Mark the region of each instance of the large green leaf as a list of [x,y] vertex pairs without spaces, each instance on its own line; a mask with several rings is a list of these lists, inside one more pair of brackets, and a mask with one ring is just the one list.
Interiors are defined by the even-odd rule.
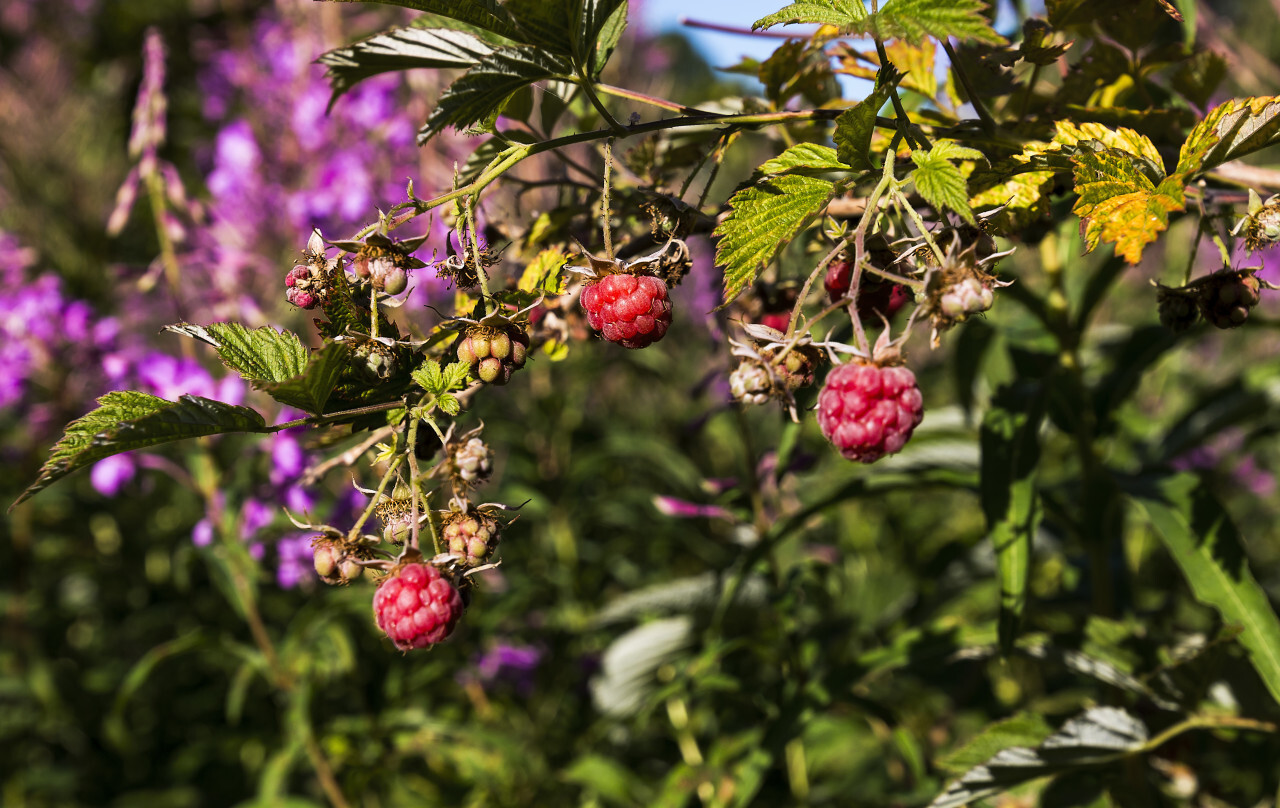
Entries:
[[592,74],[598,74],[603,68],[608,56],[616,45],[626,25],[628,8],[627,0],[578,0],[572,35],[572,54],[577,65],[589,69]]
[[854,33],[868,33],[883,39],[900,39],[916,45],[930,37],[946,42],[951,38],[976,41],[994,45],[1006,44],[1006,40],[992,29],[990,21],[981,13],[988,5],[978,0],[887,0],[877,13],[870,15],[855,28]]
[[183,323],[166,327],[170,331],[201,340],[213,346],[224,364],[278,401],[314,414],[321,413],[341,373],[346,366],[347,345],[331,342],[318,352],[310,353],[294,333],[278,332],[268,325],[252,331],[237,323],[214,323],[204,327]]
[[519,32],[518,41],[561,56],[572,56],[575,49],[575,33],[581,18],[578,13],[582,0],[506,0],[504,6],[510,14]]
[[866,19],[868,13],[862,0],[828,0],[828,2],[818,2],[814,0],[802,0],[789,5],[753,23],[752,30],[764,29],[780,24],[814,24],[831,25],[841,28],[851,28]]
[[836,119],[836,128],[833,136],[839,159],[856,169],[868,170],[873,168],[869,155],[870,145],[875,126],[878,111],[889,98],[892,88],[888,85],[880,85],[859,103],[841,113]]
[[993,30],[990,23],[982,14],[987,5],[980,0],[886,0],[876,13],[869,13],[861,0],[830,0],[823,2],[800,0],[752,23],[752,31],[780,24],[818,24],[835,26],[845,33],[868,34],[884,39],[900,39],[916,45],[931,37],[945,41],[952,37],[962,40],[973,40],[995,45],[1003,44],[1007,41]]
[[459,21],[508,39],[519,40],[520,33],[512,14],[497,0],[332,0],[336,2],[364,2],[369,1],[427,12]]
[[[839,190],[839,184],[828,179],[793,173],[762,177],[754,184],[740,190],[730,199],[731,213],[713,232],[720,237],[717,247],[716,263],[725,271],[725,301],[733,299],[754,280],[758,271],[771,261],[810,222],[817,217]],[[829,148],[802,144],[791,148],[766,164],[773,172],[812,168],[816,156],[829,161]]]
[[1177,171],[1183,174],[1200,173],[1264,148],[1280,140],[1280,96],[1231,99],[1214,108],[1191,132],[1181,149]]
[[496,50],[449,87],[419,133],[419,142],[424,143],[447,126],[461,130],[487,119],[499,112],[506,101],[518,90],[539,81],[569,78],[573,71],[568,62],[538,48],[521,46]]
[[1045,397],[1043,384],[1032,383],[1021,387],[1003,388],[997,395],[981,426],[981,500],[998,566],[1000,587],[999,642],[1004,653],[1011,651],[1025,610],[1033,539],[1042,515],[1036,479],[1039,456],[1039,431],[1044,415]]
[[1154,484],[1131,490],[1185,576],[1196,598],[1217,610],[1225,621],[1243,627],[1239,638],[1260,678],[1276,700],[1280,703],[1280,622],[1266,594],[1252,575],[1240,536],[1229,516],[1195,474],[1176,474],[1156,479]]
[[969,205],[969,196],[966,179],[952,160],[970,160],[982,158],[982,154],[976,150],[947,141],[939,141],[928,150],[913,150],[911,156],[917,167],[912,175],[916,188],[920,195],[936,209],[954,211],[971,224],[977,222]]
[[334,100],[361,80],[385,72],[418,68],[470,68],[492,52],[494,47],[470,33],[451,29],[406,27],[393,29],[347,47],[332,50],[320,56],[316,61],[327,66],[326,76],[331,82]]
[[98,398],[98,408],[69,424],[40,471],[38,478],[19,496],[10,509],[70,473],[112,455],[169,442],[221,433],[240,432],[262,433],[271,431],[260,414],[251,409],[194,396],[182,396],[178,403],[144,393],[129,391],[115,391]]

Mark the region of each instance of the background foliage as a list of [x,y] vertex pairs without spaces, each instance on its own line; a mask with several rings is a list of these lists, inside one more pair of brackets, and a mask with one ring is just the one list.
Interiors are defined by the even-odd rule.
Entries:
[[[1280,80],[1270,4],[1178,5],[1189,22],[1178,24],[1154,1],[1132,15],[1098,2],[1049,2],[1049,34],[984,17],[979,3],[895,2],[872,16],[858,3],[794,4],[759,23],[826,22],[887,38],[902,101],[934,142],[910,154],[918,197],[965,220],[1010,199],[999,305],[950,332],[940,351],[915,338],[909,354],[926,396],[927,417],[904,453],[863,469],[833,454],[814,425],[729,402],[724,337],[749,310],[758,281],[802,280],[820,259],[821,207],[856,184],[830,171],[875,170],[892,136],[874,124],[892,111],[887,84],[850,90],[831,70],[874,79],[864,40],[785,43],[771,60],[732,68],[760,82],[738,85],[709,70],[682,40],[610,24],[610,2],[584,26],[617,46],[601,80],[721,112],[825,111],[756,133],[675,130],[618,148],[619,236],[648,251],[643,188],[674,190],[707,153],[723,161],[694,228],[695,269],[676,291],[676,333],[641,353],[581,340],[558,362],[542,356],[470,410],[499,454],[491,498],[526,505],[455,638],[429,653],[394,654],[371,621],[368,585],[322,588],[311,574],[308,541],[279,510],[318,511],[344,527],[364,503],[342,471],[317,485],[305,472],[329,450],[302,432],[212,437],[102,461],[14,509],[4,521],[0,733],[3,805],[545,805],[831,804],[1274,805],[1280,792],[1280,640],[1273,605],[1280,592],[1280,551],[1275,543],[1276,319],[1269,299],[1239,329],[1170,332],[1158,324],[1153,279],[1171,286],[1223,265],[1196,215],[1244,212],[1237,156],[1275,138],[1268,112]],[[0,324],[0,490],[10,502],[36,477],[59,430],[107,390],[134,389],[172,401],[184,393],[252,407],[276,424],[298,415],[219,367],[211,349],[160,328],[177,321],[306,327],[306,317],[283,302],[281,280],[313,226],[345,238],[404,197],[407,177],[423,197],[479,176],[498,147],[453,131],[478,125],[548,136],[604,125],[588,98],[555,101],[605,65],[597,37],[510,28],[501,55],[476,32],[452,39],[450,63],[437,40],[413,40],[444,68],[489,60],[479,73],[386,72],[339,48],[417,16],[397,8],[334,4],[17,2],[0,9],[0,210],[6,294]],[[534,248],[598,244],[599,151],[582,145],[562,162],[544,154],[502,180],[482,211],[492,240],[518,242],[502,269],[517,277]],[[942,35],[1012,140],[991,139],[978,121],[936,138],[967,109],[935,38]],[[771,185],[795,206],[757,234],[739,228]],[[1246,132],[1210,138],[1236,96],[1258,97]],[[420,272],[411,306],[450,306],[454,291]],[[424,260],[448,248],[444,219],[420,218]],[[287,345],[262,378],[288,379],[304,357]],[[1271,255],[1229,256],[1275,282]],[[644,107],[613,97],[602,102],[619,120]],[[739,308],[714,314],[722,289],[744,293]],[[981,177],[969,148],[1006,161]],[[1200,191],[1183,191],[1190,178],[1221,168]],[[1247,177],[1264,193],[1280,189],[1266,172]]]

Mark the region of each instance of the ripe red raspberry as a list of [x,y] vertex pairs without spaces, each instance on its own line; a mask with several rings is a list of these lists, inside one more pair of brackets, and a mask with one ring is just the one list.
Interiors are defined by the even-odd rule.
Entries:
[[601,332],[605,339],[628,348],[642,348],[662,339],[671,323],[671,308],[666,283],[657,277],[623,274],[612,274],[588,285],[582,291],[581,300],[591,327]]
[[391,573],[379,586],[374,595],[373,604],[377,624],[390,638],[398,649],[405,651],[428,646],[443,640],[453,631],[463,611],[462,597],[451,581],[436,567],[422,563],[407,563]]
[[913,373],[905,367],[882,367],[872,364],[849,363],[833,368],[818,398],[818,421],[823,434],[847,459],[870,463],[901,450],[923,417],[922,398]]

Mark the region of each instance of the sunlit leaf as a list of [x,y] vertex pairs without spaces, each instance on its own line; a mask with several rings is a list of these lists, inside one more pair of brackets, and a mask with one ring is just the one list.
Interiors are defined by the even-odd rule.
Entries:
[[69,424],[41,469],[38,478],[15,501],[10,509],[70,473],[112,455],[175,441],[221,433],[240,432],[262,433],[271,431],[260,414],[251,409],[195,396],[182,396],[177,403],[135,391],[113,391],[98,399],[99,407]]

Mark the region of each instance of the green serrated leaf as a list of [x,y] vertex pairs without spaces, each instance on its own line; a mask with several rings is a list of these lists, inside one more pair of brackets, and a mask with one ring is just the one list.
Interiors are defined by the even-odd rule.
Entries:
[[1047,196],[1053,186],[1054,172],[1044,171],[1031,171],[1017,174],[972,196],[969,201],[971,208],[980,211],[1005,206],[999,213],[984,220],[989,230],[999,234],[1014,233],[1045,217],[1049,209]]
[[315,354],[310,354],[297,335],[267,326],[251,331],[239,323],[215,323],[204,326],[183,323],[167,326],[165,330],[204,341],[214,347],[223,363],[251,382],[255,388],[266,392],[278,401],[314,414],[321,413],[345,365],[347,346],[331,343]]
[[411,375],[412,380],[427,392],[433,395],[437,395],[444,392],[443,375],[440,363],[431,359],[426,359]]
[[179,440],[229,432],[265,433],[271,431],[260,414],[251,409],[193,396],[182,396],[178,403],[135,391],[115,391],[98,398],[99,407],[69,424],[40,471],[38,478],[15,501],[10,509],[72,472],[115,454]]
[[347,47],[335,49],[321,55],[316,61],[327,66],[326,75],[332,87],[331,103],[363,79],[386,72],[419,68],[470,68],[492,52],[494,46],[467,32],[443,28],[404,27],[392,29]]
[[725,301],[731,300],[755,280],[757,272],[773,259],[783,247],[817,217],[840,188],[839,184],[826,179],[795,174],[785,174],[767,178],[739,191],[730,199],[731,213],[713,232],[721,238],[717,245],[716,264],[724,268]]
[[627,0],[579,0],[572,30],[572,53],[575,64],[597,75],[602,68],[609,54],[617,43],[627,22]]
[[954,211],[971,224],[977,222],[969,205],[969,196],[966,179],[951,159],[975,159],[982,156],[979,152],[947,141],[940,141],[928,150],[916,149],[910,154],[917,167],[912,176],[917,192],[936,209]]
[[457,361],[450,364],[443,369],[442,380],[443,390],[447,392],[462,387],[466,381],[470,371],[470,365],[465,362]]
[[565,61],[536,47],[521,46],[496,50],[449,87],[419,133],[419,144],[424,143],[447,126],[462,130],[482,121],[499,111],[508,98],[518,90],[535,82],[569,77],[572,73],[571,66]]
[[285,381],[301,374],[307,362],[308,352],[297,335],[287,331],[278,331],[267,325],[253,331],[238,323],[213,323],[206,326],[181,323],[167,326],[164,330],[201,340],[214,347],[223,364],[238,373],[243,378],[250,381]]
[[[497,0],[372,0],[372,2],[412,9],[456,20],[505,38],[519,41],[519,30],[509,11]],[[339,2],[364,2],[367,0],[335,0]]]
[[1198,476],[1184,473],[1166,476],[1129,492],[1143,509],[1186,578],[1197,600],[1216,609],[1226,623],[1240,625],[1243,629],[1238,638],[1259,676],[1273,697],[1280,703],[1280,621],[1266,594],[1253,576],[1239,533],[1229,516]]
[[574,36],[580,17],[578,6],[583,0],[505,0],[504,6],[510,14],[520,32],[519,41],[539,48],[549,53],[573,57],[575,50]]
[[837,148],[837,158],[857,170],[869,170],[873,168],[869,155],[871,141],[874,130],[877,113],[888,99],[892,89],[889,85],[881,85],[876,88],[865,98],[853,107],[841,113],[835,120],[836,127],[833,138]]
[[312,414],[323,413],[331,395],[348,364],[349,345],[331,342],[321,349],[311,354],[305,367],[297,376],[281,381],[254,381],[252,386],[265,392],[277,401]]
[[1007,40],[994,31],[989,20],[982,13],[988,5],[980,0],[887,0],[877,13],[867,15],[865,19],[852,28],[851,33],[867,33],[882,39],[901,39],[916,45],[931,36],[944,42],[950,38],[975,41],[993,45],[1006,45]]
[[1185,209],[1184,176],[1177,174],[1164,179],[1157,185],[1141,169],[1146,167],[1146,161],[1131,153],[1117,149],[1108,149],[1093,141],[1086,141],[1073,158],[1075,188],[1080,197],[1072,211],[1086,221],[1085,233],[1086,251],[1094,249],[1100,241],[1115,244],[1116,253],[1132,264],[1137,264],[1146,245],[1154,241],[1168,225],[1169,214]]
[[772,14],[758,20],[752,24],[752,31],[768,28],[775,25],[808,24],[832,25],[843,29],[854,26],[867,18],[868,13],[862,0],[828,0],[828,2],[818,2],[814,0],[803,0],[791,4]]
[[1191,132],[1181,148],[1177,172],[1186,175],[1203,172],[1266,147],[1280,140],[1280,95],[1230,100],[1214,108]]
[[436,404],[440,410],[451,416],[456,416],[460,411],[460,402],[457,397],[449,394],[444,394],[436,398]]
[[982,505],[998,566],[1000,589],[999,641],[1003,654],[1012,651],[1025,610],[1033,539],[1042,515],[1036,481],[1039,458],[1039,429],[1044,416],[1044,387],[1037,382],[1021,387],[1001,388],[984,418],[980,435],[982,454],[980,482]]
[[837,157],[836,150],[830,147],[811,143],[801,143],[789,148],[777,157],[767,161],[759,166],[757,173],[764,176],[775,175],[793,171],[848,171],[851,167]]

